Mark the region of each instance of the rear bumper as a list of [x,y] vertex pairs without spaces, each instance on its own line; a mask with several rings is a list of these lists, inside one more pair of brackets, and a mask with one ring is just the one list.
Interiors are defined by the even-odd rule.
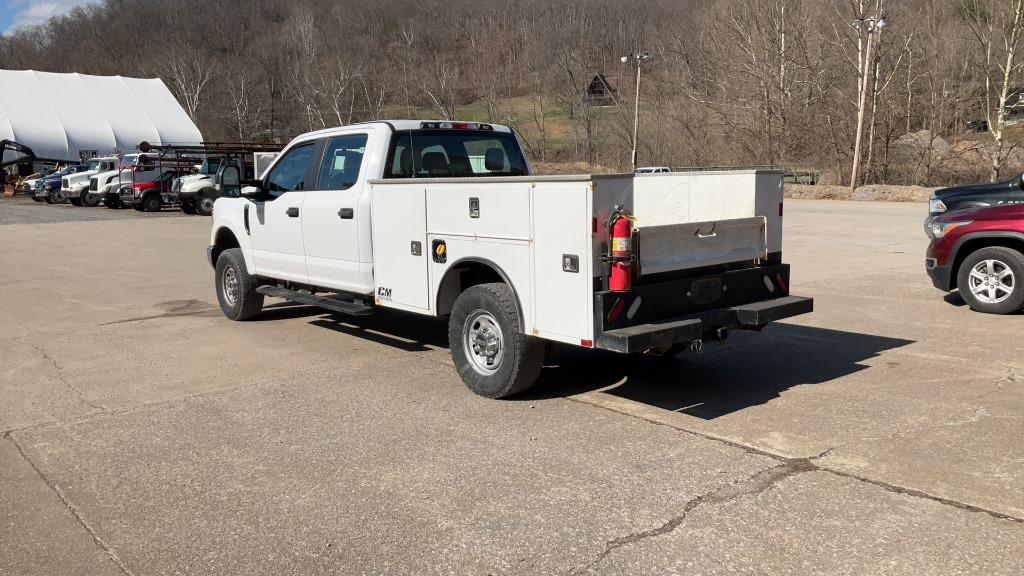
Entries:
[[782,262],[652,282],[636,284],[629,292],[595,291],[594,347],[625,353],[642,352],[652,349],[664,349],[676,344],[702,339],[723,339],[731,328],[757,329],[773,321],[813,311],[813,300],[789,295],[790,266]]
[[708,338],[719,339],[723,329],[756,329],[774,321],[807,313],[813,312],[813,299],[799,296],[784,296],[777,298],[715,310],[711,310],[678,318],[604,331],[598,336],[595,347],[623,353],[636,353],[654,349],[666,349],[675,344]]

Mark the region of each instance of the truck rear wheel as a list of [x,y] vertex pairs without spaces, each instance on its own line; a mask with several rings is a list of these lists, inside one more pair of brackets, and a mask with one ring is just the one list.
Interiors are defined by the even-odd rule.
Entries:
[[215,267],[216,273],[215,282],[219,304],[226,317],[237,321],[249,319],[261,313],[265,296],[256,292],[257,285],[256,280],[247,271],[242,251],[238,248],[232,248],[223,251],[217,259]]
[[68,199],[71,204],[77,207],[81,207],[82,205],[81,198],[79,197],[80,198],[69,197]]
[[83,194],[81,201],[82,206],[87,207],[96,207],[99,203],[99,199],[97,196],[90,194]]
[[462,292],[454,304],[449,323],[449,339],[452,358],[463,382],[476,394],[490,398],[502,398],[525,391],[535,383],[544,360],[544,343],[539,339],[524,334],[515,297],[510,287],[502,283],[490,283],[473,286]]

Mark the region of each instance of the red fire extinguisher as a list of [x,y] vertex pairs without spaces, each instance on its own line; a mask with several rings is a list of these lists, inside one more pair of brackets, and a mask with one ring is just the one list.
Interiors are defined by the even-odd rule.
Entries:
[[632,244],[632,222],[630,217],[621,209],[612,214],[609,227],[610,233],[610,271],[608,285],[609,291],[630,291],[632,282],[632,263],[633,259]]

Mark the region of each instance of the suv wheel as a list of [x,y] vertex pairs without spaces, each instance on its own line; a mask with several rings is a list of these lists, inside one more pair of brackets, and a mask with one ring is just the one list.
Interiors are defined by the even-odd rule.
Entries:
[[1024,305],[1024,256],[1016,250],[1004,247],[988,247],[969,254],[961,264],[958,273],[958,287],[962,297],[972,309],[983,313],[1006,314],[1019,311]]
[[256,292],[257,283],[255,278],[248,274],[241,248],[231,248],[222,252],[217,259],[215,267],[216,273],[215,282],[219,304],[226,317],[233,320],[246,320],[257,315],[261,312],[265,296]]
[[544,342],[523,333],[522,324],[514,294],[507,284],[489,283],[470,287],[459,296],[454,305],[449,322],[449,342],[454,363],[464,383],[476,394],[490,398],[502,398],[525,391],[535,383],[544,360]]
[[213,213],[213,206],[217,197],[215,192],[212,190],[205,190],[195,199],[195,214],[203,216],[211,216]]
[[143,198],[141,205],[143,211],[150,212],[158,212],[162,209],[163,203],[161,197],[157,194],[149,194]]

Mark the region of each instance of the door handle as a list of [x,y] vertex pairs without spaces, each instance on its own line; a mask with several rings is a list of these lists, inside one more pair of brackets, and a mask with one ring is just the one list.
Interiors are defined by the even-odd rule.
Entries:
[[352,219],[354,216],[354,212],[353,208],[341,208],[338,212],[338,216],[342,219]]
[[290,217],[298,217],[299,215],[299,208],[297,207],[290,207],[286,210],[286,214]]

